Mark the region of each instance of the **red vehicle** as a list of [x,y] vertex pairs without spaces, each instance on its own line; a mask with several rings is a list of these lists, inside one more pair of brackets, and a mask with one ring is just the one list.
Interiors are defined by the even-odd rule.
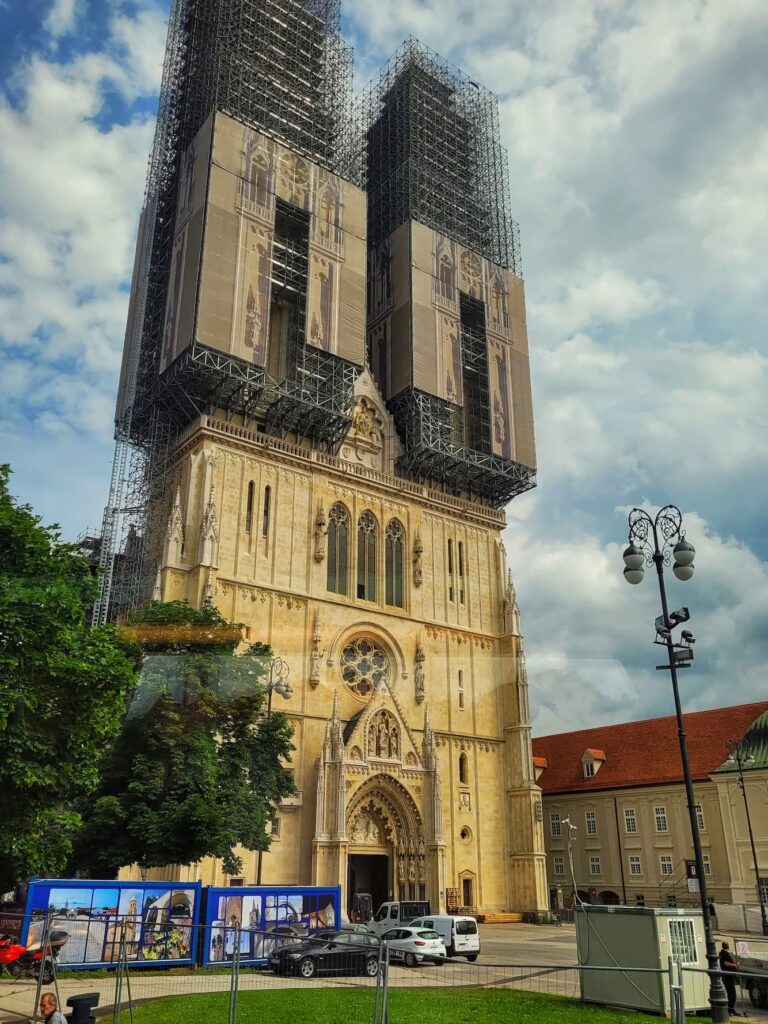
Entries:
[[44,957],[41,943],[26,947],[18,943],[15,938],[7,934],[0,936],[0,971],[5,971],[14,978],[37,977],[41,969],[44,984],[50,984],[54,977],[53,962],[58,956],[62,947],[68,940],[69,934],[62,930],[55,929],[50,932],[48,943],[48,951]]

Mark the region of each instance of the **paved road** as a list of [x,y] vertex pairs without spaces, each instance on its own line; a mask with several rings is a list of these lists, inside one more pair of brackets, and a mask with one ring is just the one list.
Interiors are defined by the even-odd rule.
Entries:
[[[396,965],[391,971],[392,986],[457,987],[495,986],[573,996],[579,995],[578,971],[572,969],[554,970],[576,963],[575,929],[571,924],[560,927],[524,925],[485,925],[480,928],[482,948],[480,957],[476,965],[457,958],[442,966],[427,965],[411,970]],[[189,974],[171,971],[151,976],[136,970],[131,974],[131,994],[135,1001],[163,996],[230,990],[230,976],[225,973]],[[246,972],[240,978],[240,991],[313,985],[360,988],[362,1001],[374,999],[374,983],[368,978],[337,978],[308,982],[297,979],[281,979],[265,971]],[[0,1021],[18,1021],[28,1019],[32,1014],[35,991],[34,981],[14,982],[3,978],[0,982]],[[62,972],[59,987],[60,1001],[64,1006],[69,995],[86,991],[99,991],[102,1005],[107,1007],[114,1002],[115,982],[114,976],[105,979],[79,978],[76,972]],[[753,1020],[768,1021],[768,1013],[753,1011],[747,1002],[739,1005]]]

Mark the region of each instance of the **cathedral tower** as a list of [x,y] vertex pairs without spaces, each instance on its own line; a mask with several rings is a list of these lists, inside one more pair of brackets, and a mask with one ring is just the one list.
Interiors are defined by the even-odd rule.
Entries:
[[[105,523],[105,559],[117,545],[120,509],[133,543],[112,560],[99,615],[117,614],[150,596],[215,604],[227,618],[243,624],[245,640],[267,642],[290,666],[293,694],[284,707],[294,726],[296,795],[279,808],[263,867],[264,883],[341,883],[348,903],[354,891],[490,910],[540,910],[547,905],[540,800],[533,778],[526,680],[516,600],[501,541],[505,503],[534,484],[535,462],[523,288],[494,97],[420,44],[409,39],[353,107],[348,106],[348,53],[340,41],[335,0],[177,0],[173,8],[158,132],[138,247],[117,416],[118,455]],[[189,876],[222,883],[220,864],[189,865]],[[246,882],[256,879],[256,854],[244,852]]]

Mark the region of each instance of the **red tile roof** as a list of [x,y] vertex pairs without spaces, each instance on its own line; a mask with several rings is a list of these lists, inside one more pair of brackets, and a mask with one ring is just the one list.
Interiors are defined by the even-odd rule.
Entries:
[[585,752],[590,755],[593,759],[605,761],[606,760],[606,756],[604,751],[599,749],[591,748],[587,748]]
[[548,767],[548,763],[547,758],[543,757],[533,756],[533,763],[535,767],[544,769]]
[[[546,759],[547,766],[537,781],[544,793],[598,790],[683,781],[675,716],[671,716],[533,738],[533,753],[537,759]],[[694,780],[703,780],[723,763],[727,754],[725,743],[729,739],[742,737],[757,718],[768,709],[768,701],[686,714],[684,719],[691,773]],[[591,747],[607,757],[596,776],[584,778],[582,754]]]

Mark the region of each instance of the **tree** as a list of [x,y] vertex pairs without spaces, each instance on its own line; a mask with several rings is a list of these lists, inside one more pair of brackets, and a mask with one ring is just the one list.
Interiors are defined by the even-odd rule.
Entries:
[[136,645],[143,657],[140,677],[121,731],[104,766],[102,780],[77,845],[76,863],[97,875],[111,877],[124,865],[135,863],[144,868],[197,861],[207,856],[222,858],[225,872],[236,875],[242,869],[236,846],[254,850],[268,848],[267,825],[281,799],[295,791],[292,776],[281,764],[292,752],[290,723],[282,712],[264,716],[265,687],[271,650],[257,643],[241,656],[234,654],[242,632],[209,606],[198,611],[180,602],[153,602],[123,632],[124,643]]
[[111,627],[87,628],[85,615],[95,599],[97,584],[86,561],[76,553],[76,546],[62,543],[57,526],[44,526],[28,506],[18,504],[9,492],[10,467],[0,465],[0,823],[0,892],[9,890],[17,879],[57,874],[65,867],[80,820],[75,805],[96,786],[104,744],[118,732],[135,669]]

